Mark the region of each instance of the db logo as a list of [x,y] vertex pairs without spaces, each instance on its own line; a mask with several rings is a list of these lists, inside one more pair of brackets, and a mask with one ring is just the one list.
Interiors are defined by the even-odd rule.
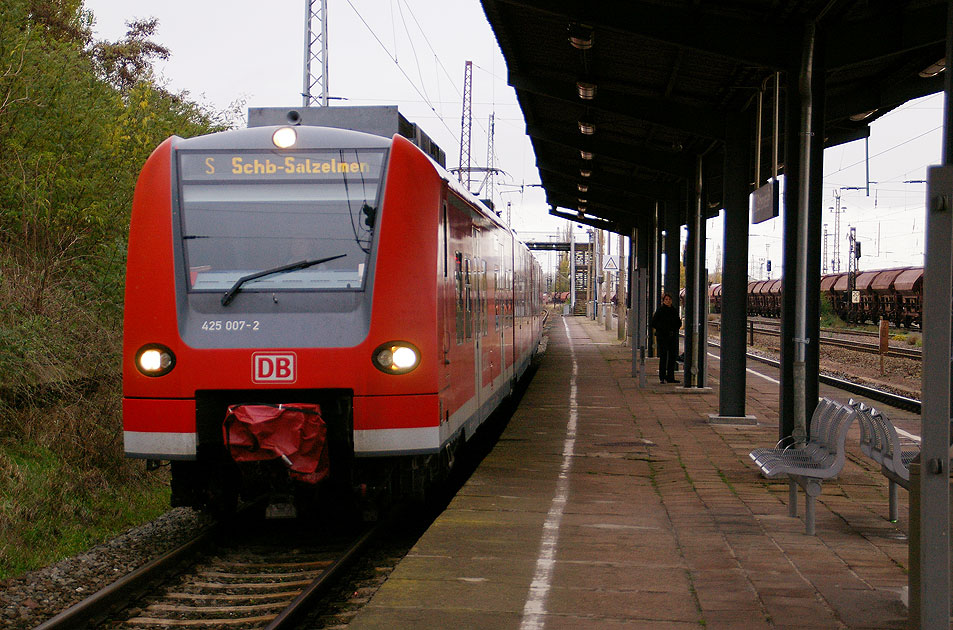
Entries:
[[294,383],[296,379],[296,356],[294,352],[276,353],[265,353],[259,352],[252,355],[252,381],[256,383]]

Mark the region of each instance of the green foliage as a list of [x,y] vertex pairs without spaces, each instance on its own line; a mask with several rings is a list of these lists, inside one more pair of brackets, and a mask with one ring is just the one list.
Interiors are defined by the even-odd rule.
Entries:
[[5,533],[0,539],[0,580],[38,568],[82,551],[111,537],[117,532],[160,514],[167,509],[169,498],[168,486],[160,477],[139,475],[119,485],[95,468],[77,469],[48,448],[0,443],[0,529]]
[[[169,51],[153,41],[156,20],[130,22],[127,36],[116,42],[92,41],[92,15],[83,9],[82,0],[1,0],[0,5],[0,394],[0,536],[0,578],[77,550],[136,519],[139,494],[149,497],[147,515],[167,504],[167,491],[144,478],[141,465],[123,458],[120,407],[121,314],[128,221],[136,178],[149,153],[171,134],[186,137],[223,129],[228,113],[216,113],[162,87],[153,74],[151,62],[169,55]],[[21,554],[41,541],[61,540],[63,545],[30,558]]]
[[559,256],[558,269],[554,290],[556,292],[568,292],[571,288],[571,262],[568,254]]
[[845,323],[836,315],[828,293],[821,291],[819,301],[820,325],[824,327],[842,327]]

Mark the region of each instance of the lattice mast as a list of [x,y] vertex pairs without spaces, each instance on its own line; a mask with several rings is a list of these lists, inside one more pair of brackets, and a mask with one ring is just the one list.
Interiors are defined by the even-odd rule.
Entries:
[[488,125],[488,135],[487,168],[486,191],[485,198],[493,202],[494,190],[494,137],[495,117],[495,113],[490,113]]
[[[328,59],[327,0],[305,0],[304,66],[302,90],[302,107],[308,107],[314,105],[328,106]],[[320,87],[320,100],[313,94],[315,86]]]
[[472,61],[466,61],[463,92],[463,105],[461,123],[460,164],[459,179],[469,192],[471,188],[471,141],[472,119]]
[[832,268],[832,273],[839,273],[841,256],[840,249],[840,233],[841,215],[846,208],[841,201],[841,192],[838,188],[834,190],[835,200],[835,206],[833,207],[834,221],[833,247]]

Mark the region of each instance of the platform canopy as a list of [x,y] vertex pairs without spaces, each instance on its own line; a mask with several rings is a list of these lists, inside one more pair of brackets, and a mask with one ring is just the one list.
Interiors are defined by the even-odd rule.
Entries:
[[[509,84],[515,88],[535,152],[539,174],[553,214],[625,233],[661,199],[678,199],[693,176],[699,156],[706,156],[705,195],[710,214],[720,208],[722,185],[719,172],[728,116],[742,114],[754,125],[758,93],[764,90],[764,135],[761,145],[762,164],[770,168],[774,73],[798,73],[806,24],[816,24],[816,52],[823,56],[826,69],[825,145],[831,146],[869,135],[868,123],[909,100],[943,90],[938,64],[943,64],[947,14],[947,0],[728,0],[716,2],[657,0],[481,0],[507,63]],[[788,96],[781,81],[781,125]],[[783,174],[784,147],[779,148]]]

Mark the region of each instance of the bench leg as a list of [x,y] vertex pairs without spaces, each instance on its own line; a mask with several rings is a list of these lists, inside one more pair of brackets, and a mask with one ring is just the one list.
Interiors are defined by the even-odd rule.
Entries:
[[815,536],[815,497],[809,492],[805,492],[805,534],[811,536]]
[[894,523],[898,521],[898,485],[893,480],[889,480],[888,490],[889,496],[889,520]]
[[815,510],[816,504],[815,500],[821,493],[821,483],[815,480],[809,480],[805,485],[805,534],[811,536],[815,535]]
[[789,517],[797,517],[798,513],[797,502],[797,482],[792,479],[789,482]]

